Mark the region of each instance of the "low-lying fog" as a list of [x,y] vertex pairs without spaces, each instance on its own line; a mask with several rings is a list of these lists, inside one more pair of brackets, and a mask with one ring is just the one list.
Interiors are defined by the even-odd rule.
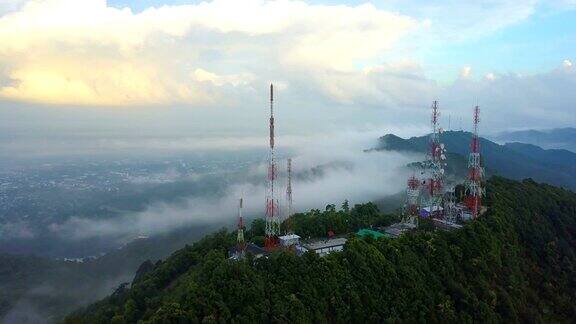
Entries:
[[[56,197],[67,204],[79,204],[73,208],[63,207],[59,217],[52,216],[38,219],[25,215],[0,220],[0,240],[11,238],[23,243],[51,239],[61,245],[87,246],[85,253],[93,255],[96,243],[90,244],[85,242],[108,242],[99,249],[112,248],[140,236],[154,236],[192,225],[227,225],[234,224],[238,198],[243,197],[245,201],[245,215],[250,218],[262,217],[266,190],[266,172],[268,156],[265,142],[259,137],[169,140],[149,139],[141,141],[119,140],[109,143],[112,151],[129,152],[123,155],[97,155],[91,160],[85,156],[80,160],[66,155],[60,162],[58,156],[42,157],[44,163],[29,167],[42,175],[42,167],[52,170],[63,161],[74,160],[73,167],[82,167],[74,177],[67,175],[56,181],[70,186],[71,195]],[[277,182],[277,199],[285,206],[286,159],[292,156],[294,173],[293,184],[293,198],[295,211],[304,211],[313,208],[323,208],[328,204],[339,204],[347,199],[352,203],[366,202],[399,192],[404,188],[406,174],[405,165],[419,157],[393,152],[364,152],[364,150],[375,146],[378,138],[386,131],[379,131],[330,133],[319,136],[284,136],[277,139],[277,166],[280,172]],[[117,191],[100,193],[99,188],[83,189],[85,178],[102,172],[104,179],[89,186],[111,186]],[[73,192],[93,189],[100,194],[77,199]],[[55,182],[38,176],[37,195],[43,195],[41,182]],[[43,255],[41,245],[21,251]],[[102,210],[95,214],[83,207],[82,203]],[[122,168],[113,174],[105,173],[111,168]],[[71,256],[82,256],[78,247]],[[186,151],[195,153],[193,158],[181,153]],[[119,173],[121,178],[117,183],[113,180]],[[71,143],[56,143],[60,147]]]

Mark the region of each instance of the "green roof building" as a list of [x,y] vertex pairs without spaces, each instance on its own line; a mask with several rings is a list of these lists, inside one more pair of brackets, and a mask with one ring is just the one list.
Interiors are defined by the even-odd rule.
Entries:
[[367,228],[363,229],[361,229],[355,234],[361,237],[364,237],[369,235],[376,239],[380,238],[381,237],[389,237],[389,235]]

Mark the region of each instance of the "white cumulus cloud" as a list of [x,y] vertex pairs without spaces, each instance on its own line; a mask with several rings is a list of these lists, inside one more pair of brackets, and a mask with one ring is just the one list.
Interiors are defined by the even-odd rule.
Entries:
[[255,71],[262,72],[260,76],[279,75],[288,70],[306,74],[309,69],[347,71],[354,69],[354,64],[377,57],[391,48],[400,37],[418,26],[418,22],[409,17],[380,10],[372,5],[346,6],[311,5],[301,1],[283,0],[274,1],[252,0],[245,1],[217,0],[197,4],[164,6],[135,13],[128,8],[119,9],[108,6],[105,0],[29,0],[18,10],[9,12],[0,17],[0,58],[4,82],[0,83],[0,96],[6,99],[56,104],[119,105],[189,103],[196,105],[211,104],[224,97],[225,85],[240,86],[249,94]]

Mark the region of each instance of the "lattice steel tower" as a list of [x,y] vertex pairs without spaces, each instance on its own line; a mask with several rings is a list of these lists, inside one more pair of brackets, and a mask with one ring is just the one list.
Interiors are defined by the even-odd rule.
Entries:
[[271,83],[270,88],[270,108],[269,131],[269,149],[268,182],[268,190],[266,200],[266,216],[265,239],[265,250],[270,251],[276,248],[278,244],[278,237],[280,230],[280,225],[278,201],[275,197],[274,185],[277,174],[274,152],[274,122],[273,105],[274,101],[273,90],[273,86]]
[[246,244],[244,236],[244,227],[242,210],[243,208],[243,200],[244,199],[240,198],[239,203],[238,214],[237,235],[237,257],[240,258],[244,257],[245,254]]
[[286,201],[287,205],[286,224],[286,232],[287,234],[291,234],[293,230],[292,227],[291,218],[293,211],[292,187],[292,160],[290,157],[287,161],[287,176]]
[[474,109],[474,128],[470,148],[470,152],[468,162],[468,166],[469,170],[468,179],[466,183],[467,190],[466,205],[472,212],[472,217],[474,218],[478,217],[481,205],[481,202],[483,194],[482,181],[484,174],[484,170],[481,165],[480,146],[480,140],[478,135],[480,116],[480,110],[478,105]]
[[428,197],[428,206],[430,209],[431,216],[439,216],[441,213],[441,209],[443,201],[444,166],[445,164],[445,147],[440,141],[440,136],[441,130],[439,127],[439,115],[440,117],[438,102],[434,100],[432,107],[432,115],[431,120],[432,128],[432,132],[430,136],[430,152],[429,150],[426,166],[429,176],[427,185]]
[[403,223],[416,227],[418,224],[418,220],[420,209],[420,200],[419,202],[420,194],[420,180],[415,177],[413,174],[407,181],[407,187],[406,194],[407,194],[405,210],[404,215],[402,222]]

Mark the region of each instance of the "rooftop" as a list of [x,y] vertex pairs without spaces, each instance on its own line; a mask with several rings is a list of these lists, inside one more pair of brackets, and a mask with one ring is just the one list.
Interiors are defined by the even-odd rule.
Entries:
[[299,236],[295,234],[288,234],[286,235],[280,236],[279,239],[282,240],[289,240],[300,239],[300,236]]
[[396,223],[389,226],[385,227],[384,231],[389,235],[392,237],[397,237],[402,234],[402,233],[412,229],[415,227],[413,224],[401,223]]
[[363,229],[361,229],[355,234],[362,237],[364,237],[369,235],[377,239],[381,237],[388,237],[389,235],[367,228]]
[[345,238],[335,238],[333,239],[323,240],[319,241],[315,241],[304,244],[303,243],[304,247],[310,250],[316,250],[320,249],[327,248],[344,245],[347,241],[347,239]]
[[[250,253],[256,256],[266,254],[266,250],[252,243],[247,243],[245,249],[245,253]],[[237,251],[237,246],[233,246],[228,249],[228,251],[230,255],[234,255]]]
[[441,219],[433,219],[434,225],[435,225],[440,228],[449,230],[452,229],[457,229],[462,228],[462,225],[451,222]]

